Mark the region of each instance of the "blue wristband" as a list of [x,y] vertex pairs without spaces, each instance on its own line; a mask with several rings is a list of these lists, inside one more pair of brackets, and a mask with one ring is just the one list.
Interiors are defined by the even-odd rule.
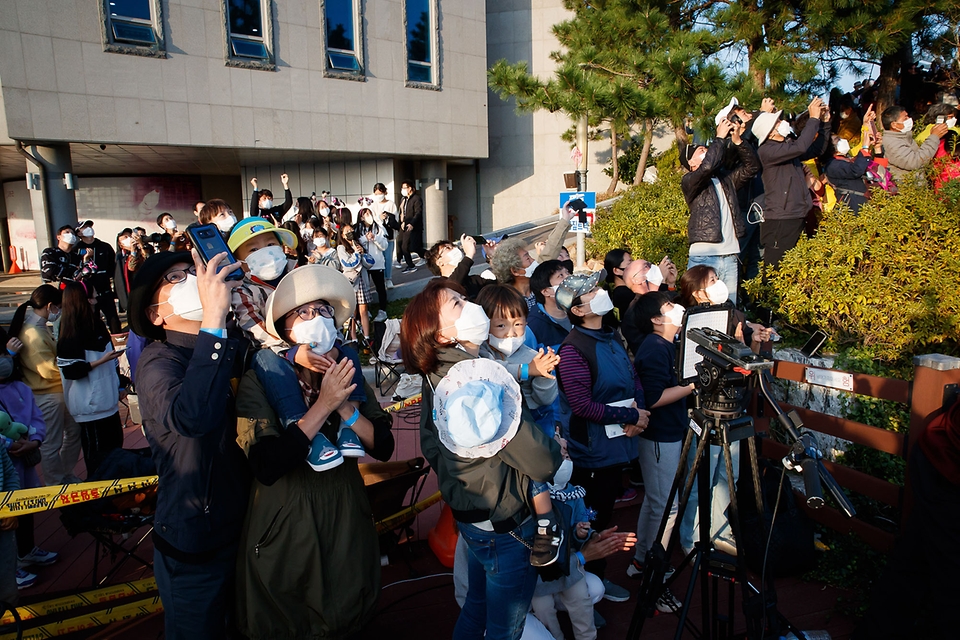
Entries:
[[17,352],[12,351],[9,349],[7,349],[7,353],[12,357],[16,357],[17,356]]
[[218,338],[225,339],[227,338],[227,334],[226,329],[222,328],[201,328],[200,331],[214,336]]
[[351,416],[347,419],[342,421],[343,426],[348,427],[352,427],[358,420],[360,416],[360,412],[358,408],[354,406],[354,410]]
[[586,561],[582,553],[583,552],[577,551],[576,554],[577,557],[580,562],[581,566],[585,566],[586,562]]
[[520,364],[520,381],[527,381],[529,378],[529,364]]

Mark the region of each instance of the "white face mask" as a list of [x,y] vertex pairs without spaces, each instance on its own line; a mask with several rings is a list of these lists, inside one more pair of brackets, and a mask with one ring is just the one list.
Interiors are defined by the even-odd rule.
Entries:
[[501,338],[491,335],[488,339],[489,345],[504,355],[509,356],[515,353],[524,343],[524,336],[515,337]]
[[840,138],[836,145],[836,150],[838,154],[845,156],[849,153],[850,149],[850,143],[845,139]]
[[463,252],[458,248],[454,247],[454,248],[447,251],[445,255],[445,263],[450,266],[457,267],[462,260],[464,256]]
[[573,462],[569,459],[564,459],[555,474],[551,484],[558,489],[565,487],[569,482],[571,478],[573,469]]
[[538,261],[534,260],[525,270],[524,276],[528,278],[531,278],[534,272],[539,265]]
[[80,232],[83,237],[88,238],[94,237],[94,231],[92,227],[86,227]]
[[792,127],[788,122],[784,121],[780,121],[777,127],[777,132],[781,137],[787,138],[793,131]]
[[372,226],[374,222],[373,216],[368,214],[364,216],[363,220],[364,224],[368,226]]
[[175,314],[185,320],[198,321],[203,320],[203,310],[199,296],[197,276],[188,273],[185,280],[173,286],[167,301],[174,311],[163,319]]
[[841,120],[845,120],[849,118],[849,113],[845,112],[842,112],[840,115]]
[[163,222],[163,228],[169,231],[175,231],[177,228],[177,224],[175,220],[168,218]]
[[591,312],[598,316],[602,316],[613,310],[614,306],[610,297],[606,290],[602,289],[598,289],[596,294],[589,304]]
[[682,327],[682,324],[685,311],[684,307],[678,304],[674,304],[673,308],[668,312],[662,315],[667,319],[669,323],[675,327]]
[[265,200],[261,200],[260,204],[260,208],[263,209],[269,209],[273,207],[273,203],[272,199],[267,199]]
[[490,321],[480,305],[465,301],[463,307],[461,315],[456,321],[454,325],[457,331],[456,339],[459,343],[468,342],[479,345],[488,339]]
[[902,122],[902,132],[907,133],[911,132],[913,128],[913,122],[912,118],[908,118]]
[[68,232],[69,233],[64,233],[62,237],[62,241],[66,243],[71,245],[76,244],[77,238],[75,234]]
[[51,323],[55,323],[61,316],[62,310],[58,309],[55,313],[51,312],[48,313],[47,322]]
[[717,305],[721,304],[729,299],[729,289],[723,280],[717,280],[716,282],[709,286],[704,290],[708,297],[711,304]]
[[957,119],[956,117],[952,117],[947,119],[945,123],[949,128],[953,128],[956,124],[957,123]]
[[287,259],[282,247],[278,246],[270,246],[258,250],[248,255],[245,261],[250,270],[253,275],[265,281],[271,281],[281,276],[287,264]]
[[328,353],[333,347],[337,336],[335,324],[333,319],[318,315],[311,320],[302,322],[293,327],[292,334],[298,344],[311,345],[311,350],[320,355]]
[[648,270],[646,278],[648,283],[649,283],[655,287],[659,287],[664,280],[663,274],[658,265],[651,265],[650,269]]
[[226,217],[215,221],[215,224],[220,231],[224,233],[229,233],[237,221],[236,217],[232,213]]
[[328,208],[322,208],[319,210],[319,214],[323,217],[328,217],[330,212]]
[[556,298],[557,292],[560,285],[558,284],[559,285],[554,285],[550,287],[553,293],[553,297]]
[[127,250],[131,249],[133,244],[133,240],[130,238],[123,238],[120,242],[121,247]]

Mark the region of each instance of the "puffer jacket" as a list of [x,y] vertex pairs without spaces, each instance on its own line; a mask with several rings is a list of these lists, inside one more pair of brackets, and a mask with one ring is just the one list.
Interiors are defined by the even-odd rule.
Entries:
[[688,242],[692,244],[700,242],[711,243],[721,243],[722,237],[720,203],[711,178],[718,178],[721,182],[729,204],[737,237],[742,237],[745,233],[745,221],[740,212],[737,191],[747,185],[752,178],[758,174],[760,167],[759,159],[750,144],[744,141],[739,145],[729,143],[739,157],[739,163],[732,171],[724,173],[722,168],[727,142],[717,137],[709,147],[701,165],[696,171],[692,171],[683,176],[681,186],[686,201],[690,210],[688,225]]
[[433,417],[433,391],[454,364],[474,357],[456,348],[440,349],[438,368],[422,384],[422,406],[420,426],[421,448],[423,454],[437,474],[440,490],[445,502],[450,505],[456,520],[467,523],[492,521],[495,531],[502,533],[512,530],[524,520],[527,513],[530,481],[546,482],[552,479],[561,462],[559,444],[535,425],[528,411],[524,408],[521,423],[514,438],[492,458],[463,459],[450,451],[441,443]]

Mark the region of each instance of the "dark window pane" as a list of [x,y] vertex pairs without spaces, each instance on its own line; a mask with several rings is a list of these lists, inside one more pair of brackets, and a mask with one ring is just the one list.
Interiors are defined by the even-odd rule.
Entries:
[[431,71],[430,67],[410,62],[412,63],[408,63],[408,79],[413,82],[432,83]]
[[354,55],[334,53],[330,52],[328,55],[330,68],[343,71],[355,72],[359,73],[360,67],[357,59]]
[[263,37],[263,30],[261,12],[261,0],[229,0],[228,4],[229,12],[229,22],[231,34],[235,34],[259,37]]
[[110,16],[115,17],[151,20],[150,0],[108,0],[108,5]]
[[234,55],[244,57],[263,59],[267,59],[267,53],[266,48],[262,42],[245,40],[237,38],[232,38],[231,42],[233,49]]
[[327,31],[327,47],[347,51],[355,51],[354,40],[355,41],[353,0],[325,0],[325,15]]
[[111,24],[113,29],[114,39],[117,41],[130,43],[151,45],[155,43],[154,29],[150,26],[114,20]]
[[431,0],[406,0],[407,40],[407,51],[409,60],[427,63],[431,62],[431,39],[429,4]]

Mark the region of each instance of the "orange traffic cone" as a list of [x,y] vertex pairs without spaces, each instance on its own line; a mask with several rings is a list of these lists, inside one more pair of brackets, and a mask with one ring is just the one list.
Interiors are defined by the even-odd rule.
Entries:
[[428,543],[431,549],[443,565],[449,568],[453,567],[458,534],[451,508],[448,504],[443,503],[440,516],[436,525],[428,534]]
[[9,249],[11,264],[10,268],[7,273],[10,274],[17,274],[22,273],[22,269],[18,266],[17,259],[17,251],[15,247],[11,246],[10,245]]

